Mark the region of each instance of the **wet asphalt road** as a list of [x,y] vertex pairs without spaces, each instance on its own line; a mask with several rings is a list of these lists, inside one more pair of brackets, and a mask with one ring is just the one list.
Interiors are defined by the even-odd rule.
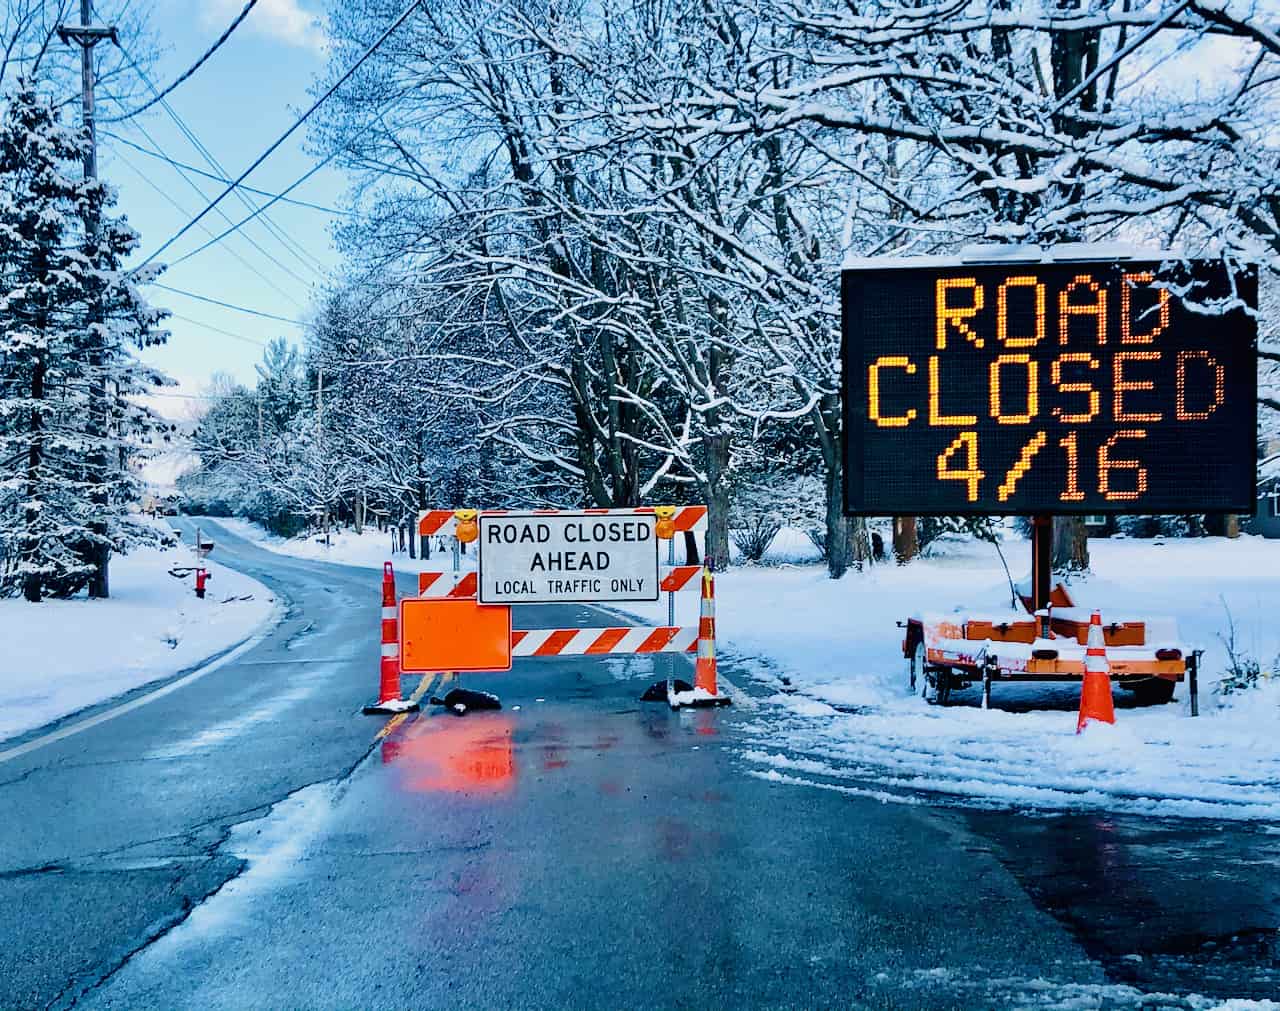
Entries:
[[[1169,993],[1266,996],[1280,992],[1275,930],[1280,914],[1273,834],[1264,829],[1067,816],[1039,818],[890,802],[752,777],[735,755],[738,727],[768,718],[769,706],[743,697],[733,710],[678,712],[636,698],[677,659],[526,660],[510,674],[469,676],[464,684],[501,693],[505,710],[458,719],[435,709],[375,741],[383,720],[357,714],[376,686],[378,574],[280,557],[218,531],[218,556],[268,584],[288,606],[284,621],[261,645],[203,679],[85,732],[0,764],[0,1008],[446,1008],[797,1007],[973,1008],[1092,993],[1123,1007],[1185,1007],[1133,996],[1115,984]],[[518,609],[519,627],[601,622],[579,607]]]

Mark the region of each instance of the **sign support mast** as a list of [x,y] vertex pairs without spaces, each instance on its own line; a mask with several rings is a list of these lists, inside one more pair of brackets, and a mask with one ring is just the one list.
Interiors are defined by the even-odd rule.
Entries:
[[1033,614],[1048,607],[1051,591],[1053,524],[1053,516],[1039,513],[1032,518],[1032,580],[1031,593]]

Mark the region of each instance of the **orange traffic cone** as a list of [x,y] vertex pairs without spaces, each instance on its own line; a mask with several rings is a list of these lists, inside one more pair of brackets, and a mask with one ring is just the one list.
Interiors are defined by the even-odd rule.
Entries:
[[703,575],[698,643],[698,654],[695,667],[695,687],[703,689],[712,695],[717,695],[717,676],[715,647],[714,577],[709,569],[704,568]]
[[710,569],[703,567],[702,593],[698,640],[698,654],[695,666],[695,690],[699,689],[704,693],[688,702],[678,702],[669,694],[669,699],[673,708],[683,705],[698,706],[717,706],[731,704],[731,697],[718,693],[715,647],[715,619],[714,578]]
[[384,566],[382,588],[380,677],[378,702],[363,707],[364,714],[392,714],[418,710],[418,704],[401,698],[400,666],[398,638],[398,615],[393,567],[389,561]]
[[1092,721],[1114,724],[1115,718],[1109,664],[1107,658],[1099,611],[1092,611],[1086,651],[1085,668],[1077,727],[1077,735]]

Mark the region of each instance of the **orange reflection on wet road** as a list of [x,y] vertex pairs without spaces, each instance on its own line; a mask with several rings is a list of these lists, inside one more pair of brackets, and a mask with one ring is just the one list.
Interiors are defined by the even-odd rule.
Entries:
[[407,792],[504,793],[513,789],[516,772],[513,745],[513,721],[501,713],[481,713],[458,719],[449,717],[419,718],[382,743],[382,764],[394,764],[399,774],[398,785]]

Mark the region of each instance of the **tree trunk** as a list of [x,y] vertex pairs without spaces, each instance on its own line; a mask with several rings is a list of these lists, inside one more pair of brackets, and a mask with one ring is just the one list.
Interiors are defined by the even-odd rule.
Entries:
[[826,560],[829,574],[832,579],[840,579],[847,571],[852,563],[860,569],[870,557],[870,547],[864,518],[844,516],[843,507],[843,473],[838,462],[835,467],[827,467],[825,532]]
[[729,519],[730,497],[728,482],[729,436],[725,434],[704,436],[708,482],[708,524],[704,556],[706,565],[713,571],[723,571],[729,564]]
[[901,565],[913,560],[919,554],[919,547],[916,517],[912,516],[893,517],[892,546],[896,562]]
[[1054,516],[1053,521],[1053,551],[1052,566],[1055,571],[1087,571],[1090,564],[1087,529],[1083,518],[1079,516]]
[[28,450],[25,525],[19,556],[29,567],[23,578],[23,595],[29,602],[38,603],[43,599],[43,581],[40,573],[30,571],[30,567],[38,562],[40,538],[37,527],[41,519],[40,509],[35,503],[39,501],[41,470],[43,463],[43,418],[41,413],[44,396],[44,383],[47,366],[42,353],[37,356],[33,369],[31,383],[31,397],[33,402],[30,424],[31,442]]
[[364,524],[364,514],[365,504],[363,491],[356,498],[353,505],[354,528],[357,536],[362,535]]
[[1239,537],[1241,532],[1239,515],[1234,513],[1211,513],[1205,515],[1204,524],[1208,536],[1220,536],[1234,539]]

